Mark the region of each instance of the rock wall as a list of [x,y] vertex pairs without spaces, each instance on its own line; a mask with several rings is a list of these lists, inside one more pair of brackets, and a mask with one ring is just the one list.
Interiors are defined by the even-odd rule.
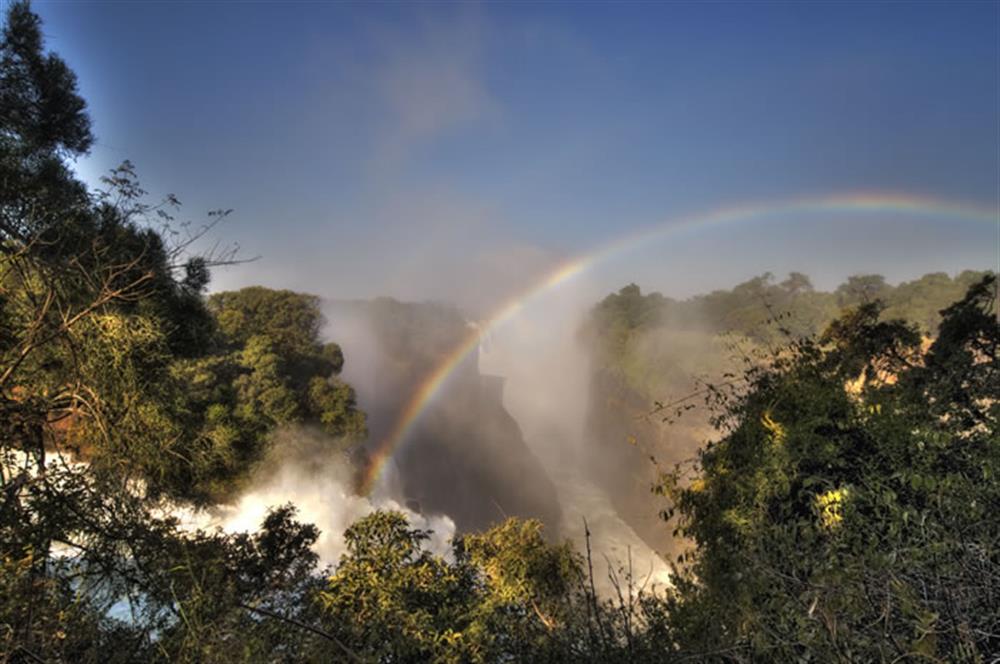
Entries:
[[[553,534],[561,518],[556,488],[527,444],[517,423],[503,406],[503,378],[480,375],[476,353],[471,353],[454,371],[394,455],[398,484],[408,505],[426,513],[444,513],[453,518],[459,531],[481,530],[509,516],[541,519]],[[332,329],[351,319],[353,327],[367,337],[354,343],[365,348],[366,367],[351,367],[351,339],[343,341],[349,377],[360,370],[368,375],[356,378],[370,425],[370,447],[375,447],[388,435],[414,393],[441,362],[473,331],[455,308],[429,303],[405,303],[383,298],[371,301],[332,304],[327,307]]]

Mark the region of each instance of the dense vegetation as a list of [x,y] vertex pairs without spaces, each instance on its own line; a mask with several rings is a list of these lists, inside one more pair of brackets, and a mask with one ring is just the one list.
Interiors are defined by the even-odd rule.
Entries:
[[865,285],[859,303],[815,337],[778,331],[770,357],[707,393],[719,436],[699,453],[697,466],[664,476],[660,490],[672,500],[676,526],[697,545],[679,563],[676,588],[660,596],[641,591],[627,568],[615,575],[620,594],[608,601],[594,595],[590,554],[544,541],[538,522],[510,520],[486,532],[457,538],[446,558],[427,551],[426,536],[397,513],[375,512],[347,530],[347,551],[334,569],[320,569],[313,549],[317,528],[297,522],[294,506],[276,507],[254,534],[184,531],[170,514],[178,505],[206,504],[234,494],[268,449],[275,428],[297,424],[326,430],[332,455],[348,452],[365,430],[350,388],[335,378],[345,360],[335,345],[320,343],[317,302],[309,296],[258,288],[204,297],[211,267],[230,258],[191,255],[191,235],[167,233],[172,208],[148,205],[129,164],[109,176],[107,193],[93,194],[74,178],[65,160],[85,152],[94,139],[72,73],[58,57],[44,53],[38,19],[23,2],[8,11],[0,49],[0,662],[136,662],[857,661],[986,661],[1000,650],[1000,478],[1000,458],[995,278],[961,278],[963,293],[933,321],[935,339],[925,350],[919,330],[889,318]]
[[[0,319],[5,421],[23,438],[19,448],[44,466],[45,448],[57,442],[97,468],[142,480],[149,493],[204,500],[226,496],[262,455],[270,431],[280,424],[314,419],[335,436],[349,437],[364,433],[363,416],[355,410],[351,391],[334,378],[344,361],[337,346],[318,343],[319,317],[316,299],[292,293],[252,289],[203,300],[211,264],[230,257],[192,256],[188,250],[207,228],[171,227],[178,202],[172,196],[156,206],[147,203],[130,164],[126,163],[104,180],[107,190],[92,196],[70,173],[65,158],[82,154],[93,142],[83,100],[76,96],[73,76],[58,57],[42,54],[38,20],[22,5],[13,5],[5,30],[3,45],[2,224],[2,304]],[[211,212],[208,227],[227,212]]]
[[666,505],[651,502],[650,487],[658,483],[658,476],[677,462],[691,458],[713,433],[708,410],[700,407],[697,397],[713,387],[739,380],[747,363],[766,363],[791,340],[819,335],[844,311],[878,300],[883,303],[882,320],[902,319],[914,324],[927,344],[940,325],[940,310],[962,297],[970,287],[986,276],[985,272],[965,271],[952,278],[940,272],[891,287],[880,275],[852,276],[831,292],[815,290],[807,276],[794,272],[781,282],[768,273],[727,289],[682,300],[669,299],[657,293],[644,294],[634,283],[606,297],[594,307],[581,332],[590,356],[591,384],[587,426],[587,465],[593,482],[604,489],[623,518],[656,550],[676,552],[685,544],[662,527],[654,513]]
[[665,478],[662,490],[672,497],[681,532],[694,540],[678,590],[684,599],[675,617],[699,647],[748,661],[986,661],[1000,651],[1000,597],[1000,483],[996,474],[1000,463],[998,334],[995,277],[984,277],[962,299],[944,310],[935,341],[924,352],[918,330],[902,322],[880,320],[882,304],[866,303],[833,323],[820,338],[794,341],[767,366],[749,369],[741,386],[709,393],[718,413],[713,423],[725,435],[699,452],[694,480],[685,484],[681,470]]
[[[84,101],[77,95],[74,75],[58,57],[43,52],[39,21],[25,4],[15,3],[7,14],[0,51],[0,482],[0,523],[4,576],[1,647],[5,657],[67,657],[76,652],[98,662],[103,641],[126,638],[129,652],[139,652],[154,632],[163,644],[184,603],[193,599],[186,557],[220,556],[254,566],[252,543],[213,536],[184,536],[164,514],[180,502],[208,503],[234,494],[264,456],[277,426],[312,423],[329,433],[332,454],[356,444],[364,432],[364,416],[355,408],[352,390],[335,378],[344,360],[337,346],[318,342],[320,318],[315,297],[255,288],[205,299],[210,267],[231,257],[193,255],[189,248],[225,211],[214,212],[203,229],[175,223],[176,198],[149,205],[128,162],[105,178],[106,191],[91,194],[72,174],[66,159],[85,153],[93,141]],[[108,608],[127,601],[142,614],[122,623],[107,618]],[[257,567],[283,564],[271,558]]]
[[645,294],[633,283],[606,297],[594,308],[583,333],[592,346],[598,370],[610,372],[649,400],[662,398],[678,388],[690,387],[692,377],[706,376],[716,380],[739,364],[731,361],[734,356],[767,353],[789,336],[802,337],[820,334],[842,311],[878,300],[883,303],[882,318],[908,320],[925,336],[935,335],[940,321],[940,311],[961,297],[987,273],[969,270],[952,277],[944,273],[931,273],[893,287],[880,275],[851,276],[832,292],[816,291],[807,275],[794,272],[778,283],[770,273],[756,277],[727,290],[719,290],[685,300],[670,299],[656,292]]

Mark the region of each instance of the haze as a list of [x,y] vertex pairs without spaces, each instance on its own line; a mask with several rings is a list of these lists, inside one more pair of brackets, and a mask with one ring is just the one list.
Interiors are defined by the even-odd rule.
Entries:
[[[77,169],[90,182],[127,157],[135,163],[146,188],[155,194],[176,193],[194,220],[213,207],[236,209],[223,235],[260,261],[215,273],[214,291],[262,282],[342,299],[386,295],[408,300],[445,299],[481,317],[555,265],[644,228],[725,206],[853,192],[892,192],[994,209],[997,198],[997,6],[992,3],[783,3],[543,4],[163,3],[37,2],[50,47],[73,64],[93,116],[97,145]],[[635,281],[680,297],[731,284],[763,272],[807,271],[819,287],[833,287],[848,274],[871,271],[898,281],[931,271],[995,267],[997,239],[990,225],[868,214],[847,219],[835,214],[733,236],[724,229],[650,247],[608,266],[594,293]]]

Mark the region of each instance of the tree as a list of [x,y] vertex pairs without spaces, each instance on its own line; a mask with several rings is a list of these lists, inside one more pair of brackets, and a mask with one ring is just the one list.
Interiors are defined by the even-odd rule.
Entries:
[[[300,650],[258,612],[280,607],[285,614],[305,616],[312,604],[303,600],[315,579],[314,528],[298,525],[288,510],[271,515],[258,534],[242,536],[187,532],[168,514],[182,501],[215,498],[252,470],[267,433],[290,417],[279,394],[290,382],[281,369],[289,358],[276,355],[269,339],[238,350],[218,340],[217,323],[202,298],[211,268],[228,257],[188,255],[189,244],[227,212],[214,213],[204,227],[175,236],[162,231],[171,221],[176,198],[150,206],[128,162],[105,178],[108,191],[92,194],[71,175],[66,159],[84,154],[92,141],[84,102],[77,94],[73,75],[57,56],[44,53],[39,21],[25,2],[10,5],[0,45],[0,355],[0,641],[0,661],[185,661],[273,660],[278,652],[297,662]],[[308,361],[320,374],[298,373],[291,398],[328,427],[346,431],[364,424],[348,386],[325,382],[343,364],[337,348],[314,347]],[[238,404],[266,404],[270,409],[261,429],[248,430],[247,422],[227,422],[225,409],[211,406],[219,395]],[[238,633],[245,647],[234,653],[230,644]],[[211,375],[207,381],[189,380],[200,371]]]
[[4,253],[15,250],[10,241],[29,242],[47,228],[58,224],[57,215],[85,204],[85,190],[69,174],[63,159],[87,153],[93,141],[85,103],[77,93],[75,76],[59,57],[44,53],[39,18],[31,12],[27,3],[17,2],[10,5],[0,44],[0,128],[0,236],[4,241]]
[[320,597],[328,617],[328,625],[349,648],[372,661],[412,662],[431,661],[481,661],[476,643],[469,641],[466,631],[474,619],[473,604],[477,582],[473,570],[466,565],[452,564],[422,548],[429,532],[411,528],[402,514],[389,512],[377,512],[351,525],[345,534],[348,549]]
[[837,288],[836,292],[838,303],[841,307],[871,302],[883,296],[889,288],[882,275],[856,275],[848,278],[846,282]]
[[365,436],[365,415],[356,409],[353,389],[335,378],[343,369],[344,357],[338,344],[320,342],[320,333],[323,322],[317,297],[289,291],[278,291],[260,287],[250,287],[239,291],[219,293],[209,297],[208,305],[219,324],[222,348],[243,353],[243,362],[251,364],[262,361],[262,355],[273,353],[272,372],[277,372],[287,389],[294,393],[283,417],[275,418],[276,422],[293,421],[297,418],[319,422],[329,435],[352,438],[355,443]]
[[835,322],[819,341],[803,340],[782,351],[769,366],[749,369],[743,390],[710,393],[720,409],[715,421],[724,435],[698,453],[697,473],[686,482],[680,471],[665,478],[662,490],[673,499],[679,532],[693,540],[696,547],[685,556],[670,619],[683,649],[722,654],[732,661],[886,661],[920,657],[933,661],[978,661],[1000,648],[993,626],[1000,623],[996,591],[1000,573],[1000,526],[990,515],[1000,510],[997,349],[1000,336],[995,317],[995,277],[986,277],[943,313],[939,335],[924,354],[917,330],[899,321],[880,321],[882,305],[870,302]]
[[810,292],[814,290],[812,283],[808,276],[802,273],[792,271],[789,274],[787,279],[781,283],[781,287],[793,295],[803,292]]

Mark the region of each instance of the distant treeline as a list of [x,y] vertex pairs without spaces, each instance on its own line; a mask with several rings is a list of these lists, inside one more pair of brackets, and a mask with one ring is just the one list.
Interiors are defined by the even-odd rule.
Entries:
[[794,271],[779,283],[770,272],[746,281],[729,290],[718,290],[684,300],[668,298],[657,292],[642,294],[639,285],[630,284],[603,299],[594,309],[592,325],[600,334],[651,327],[691,328],[715,334],[730,332],[756,339],[770,339],[779,325],[798,335],[817,334],[845,309],[878,300],[885,304],[882,314],[885,319],[901,319],[915,324],[922,333],[933,336],[939,324],[941,310],[964,295],[969,288],[988,274],[984,271],[966,270],[952,277],[942,272],[930,273],[894,286],[877,274],[852,276],[831,292],[815,290],[808,276]]
[[882,319],[898,319],[913,323],[922,335],[934,336],[941,321],[940,311],[964,295],[970,287],[989,274],[984,271],[965,270],[953,277],[941,272],[925,274],[920,278],[893,286],[878,274],[852,276],[831,292],[815,290],[808,276],[794,271],[780,282],[770,272],[742,283],[729,290],[718,290],[684,300],[671,299],[657,292],[643,294],[639,286],[631,283],[596,304],[582,331],[594,351],[597,367],[624,373],[630,385],[652,399],[659,399],[684,377],[716,374],[732,366],[728,361],[737,351],[749,353],[761,347],[820,333],[845,310],[876,301],[882,302]]

